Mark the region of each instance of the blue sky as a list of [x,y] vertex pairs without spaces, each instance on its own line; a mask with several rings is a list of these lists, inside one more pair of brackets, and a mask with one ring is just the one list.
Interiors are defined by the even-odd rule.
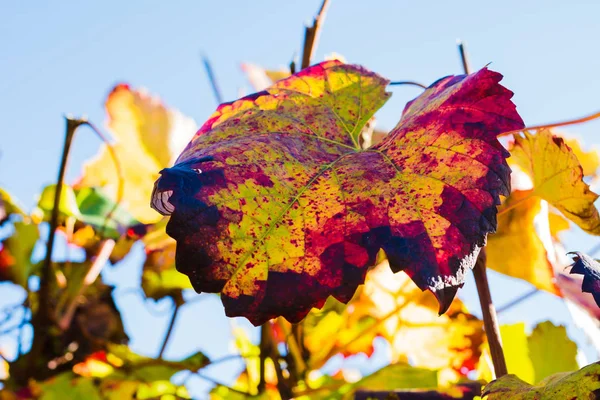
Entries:
[[[68,0],[51,2],[1,1],[0,5],[0,185],[14,194],[29,207],[42,187],[54,182],[64,133],[63,114],[86,115],[99,126],[104,122],[103,99],[114,83],[123,81],[158,94],[165,102],[202,123],[216,106],[199,57],[202,52],[210,57],[225,98],[233,100],[240,89],[251,90],[240,69],[240,62],[251,62],[270,67],[286,66],[302,46],[303,24],[311,20],[321,1],[187,1],[169,2],[152,0],[85,2]],[[334,51],[393,80],[414,80],[428,84],[442,76],[462,73],[455,40],[466,40],[473,69],[491,63],[491,68],[505,75],[503,84],[515,92],[514,102],[528,125],[576,117],[599,109],[600,78],[600,54],[598,50],[600,1],[456,1],[332,0],[316,54],[316,60]],[[215,295],[184,309],[167,355],[174,358],[200,349],[215,357],[229,352],[229,324]],[[117,299],[136,350],[155,355],[169,314],[159,318],[147,312],[140,299],[130,294]],[[532,323],[547,319],[569,325],[569,335],[583,343],[561,302],[547,295],[539,295],[499,317],[504,323],[525,319]],[[88,131],[82,130],[76,139],[66,179],[71,182],[78,176],[83,161],[96,153],[100,142]],[[379,114],[379,127],[392,128],[396,123],[406,102],[420,93],[417,87],[397,87],[391,100]],[[105,272],[105,277],[123,288],[137,286],[142,252],[138,251],[127,261]],[[528,285],[492,276],[493,298],[499,305],[528,290]],[[569,132],[580,135],[588,146],[599,142],[599,121],[570,128]],[[599,241],[576,232],[567,236],[567,250],[587,250]],[[479,310],[472,281],[460,292],[475,313]],[[234,375],[237,367],[230,364],[211,371],[214,377],[226,381]],[[194,381],[194,394],[203,398],[207,385]],[[1,301],[10,297],[7,286],[0,286]],[[168,304],[159,304],[155,308],[168,309]],[[384,356],[372,365],[384,362]]]

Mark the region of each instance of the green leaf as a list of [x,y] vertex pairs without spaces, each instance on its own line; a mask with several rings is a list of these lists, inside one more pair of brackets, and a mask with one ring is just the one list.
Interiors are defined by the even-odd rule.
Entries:
[[49,379],[39,385],[41,392],[40,400],[62,400],[66,399],[75,400],[103,400],[99,392],[92,379],[77,376],[71,372],[66,372]]
[[489,400],[547,400],[570,399],[597,399],[600,395],[600,362],[589,365],[573,373],[561,373],[549,376],[537,385],[531,385],[512,374],[506,375],[489,383],[484,389],[482,393]]
[[23,208],[15,198],[6,191],[0,187],[0,226],[5,222],[8,217],[12,214],[24,215],[25,213],[23,210]]
[[145,383],[140,384],[137,394],[136,399],[161,399],[168,400],[178,398],[183,398],[188,399],[190,398],[189,394],[184,386],[177,386],[167,380],[163,380],[144,384]]
[[147,251],[146,258],[143,268],[141,285],[144,292],[147,297],[157,300],[167,296],[176,297],[184,289],[192,289],[189,278],[175,269],[175,244],[172,240],[169,245],[163,248]]
[[529,349],[529,356],[533,365],[535,376],[535,382],[538,382],[550,375],[560,372],[568,372],[577,370],[579,367],[576,360],[577,352],[577,345],[568,338],[565,326],[555,326],[550,320],[537,325],[527,340]]
[[385,367],[364,378],[352,385],[353,390],[361,389],[365,389],[382,391],[400,389],[436,389],[438,385],[437,371],[423,368],[416,368],[404,363],[396,363]]
[[0,281],[11,281],[27,289],[28,281],[29,277],[34,273],[35,266],[31,261],[32,252],[36,243],[39,238],[39,230],[36,224],[29,222],[14,222],[14,233],[2,242],[2,248],[0,251]]
[[[81,220],[81,215],[76,198],[75,193],[69,185],[63,184],[59,201],[59,211],[63,216],[75,218]],[[49,220],[54,204],[56,185],[55,184],[44,187],[38,202],[38,208],[42,210],[45,216],[44,219]]]
[[77,205],[81,214],[81,221],[93,226],[107,238],[117,239],[125,232],[127,228],[139,224],[137,220],[121,206],[117,204],[111,199],[99,188],[86,187],[75,191]]
[[164,381],[168,381],[176,372],[187,370],[196,372],[210,363],[210,359],[200,352],[194,354],[184,359],[178,361],[174,361],[159,359],[155,359],[139,355],[131,351],[128,346],[122,345],[109,345],[109,352],[123,361],[123,365],[118,369],[122,371],[129,371],[130,376],[145,382]]

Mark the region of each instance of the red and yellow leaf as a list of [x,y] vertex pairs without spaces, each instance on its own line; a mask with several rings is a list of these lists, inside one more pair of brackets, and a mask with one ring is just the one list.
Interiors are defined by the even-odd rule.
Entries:
[[512,93],[498,84],[502,75],[485,69],[468,76],[447,77],[438,81],[405,108],[402,120],[382,142],[363,151],[358,139],[365,124],[390,95],[384,91],[389,81],[360,67],[329,60],[274,84],[267,90],[220,106],[194,137],[172,167],[162,170],[151,200],[156,210],[172,216],[166,230],[177,242],[177,268],[188,276],[198,292],[220,292],[228,316],[245,316],[256,325],[280,315],[291,321],[300,321],[312,307],[321,307],[329,295],[348,303],[381,248],[386,252],[393,272],[405,271],[422,290],[428,289],[438,297],[440,313],[448,308],[489,233],[496,229],[495,216],[500,194],[509,194],[509,169],[504,159],[508,155],[496,139],[500,133],[524,127],[511,99]]

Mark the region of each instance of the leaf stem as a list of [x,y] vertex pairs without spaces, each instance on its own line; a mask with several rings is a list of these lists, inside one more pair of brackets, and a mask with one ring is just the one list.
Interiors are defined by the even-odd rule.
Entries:
[[509,211],[510,211],[520,205],[534,197],[534,194],[530,194],[526,196],[505,207],[497,212],[496,217],[503,215]]
[[305,34],[304,47],[302,57],[301,69],[305,69],[310,65],[313,54],[316,48],[320,32],[320,30],[325,19],[327,9],[329,4],[329,0],[324,0],[317,15],[314,19],[312,26],[305,28]]
[[173,331],[178,314],[181,307],[184,303],[180,293],[178,297],[173,299],[175,304],[171,318],[163,341],[157,358],[161,360],[165,351]]
[[53,276],[51,260],[55,239],[55,232],[58,225],[59,211],[59,207],[66,169],[73,138],[78,127],[87,122],[81,119],[76,119],[66,116],[66,129],[65,138],[54,196],[54,200],[50,220],[48,238],[46,249],[46,253],[41,271],[40,285],[38,295],[38,309],[33,319],[32,323],[34,330],[34,337],[29,357],[29,371],[36,371],[35,364],[41,357],[50,331],[54,322],[53,318],[51,293]]
[[[490,289],[487,275],[486,264],[487,260],[485,247],[481,249],[473,269],[479,299],[481,305],[484,323],[484,327],[488,341],[496,378],[506,375],[507,371],[506,363],[503,351],[496,311],[492,301]],[[458,47],[465,74],[470,74],[470,69],[466,49],[463,43],[459,40]]]
[[388,85],[392,86],[399,85],[410,85],[417,86],[424,89],[427,89],[427,86],[423,84],[413,81],[393,81],[388,84]]
[[547,124],[538,125],[527,127],[520,129],[501,133],[499,136],[506,136],[511,134],[518,133],[524,131],[530,131],[537,130],[554,128],[564,126],[568,126],[582,123],[594,120],[600,118],[600,111],[599,111],[580,118],[563,121]]
[[485,330],[489,345],[496,378],[506,375],[507,371],[506,363],[503,351],[496,311],[492,301],[486,269],[486,252],[484,247],[480,252],[479,256],[473,269],[477,290],[482,310]]

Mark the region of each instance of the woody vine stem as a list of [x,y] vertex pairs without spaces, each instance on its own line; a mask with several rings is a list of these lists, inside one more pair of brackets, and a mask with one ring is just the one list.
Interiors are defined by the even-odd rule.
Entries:
[[[498,378],[507,374],[507,367],[503,351],[496,311],[491,298],[491,294],[486,269],[486,253],[485,248],[482,248],[475,265],[473,272],[476,284],[479,299],[481,305],[484,323],[484,327],[488,341],[493,365],[495,373],[495,377]],[[464,44],[459,42],[459,51],[464,71],[467,75],[471,72]]]

